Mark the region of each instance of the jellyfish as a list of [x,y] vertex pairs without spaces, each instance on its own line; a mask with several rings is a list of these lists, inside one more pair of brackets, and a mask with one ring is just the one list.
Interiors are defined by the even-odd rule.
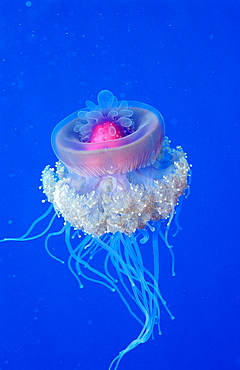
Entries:
[[[65,243],[69,251],[68,266],[82,289],[84,279],[103,285],[113,292],[117,292],[131,315],[140,323],[140,331],[138,336],[116,355],[109,366],[109,370],[116,370],[124,355],[153,336],[154,328],[161,334],[160,321],[161,316],[160,311],[162,305],[172,320],[174,317],[160,291],[159,284],[160,275],[159,268],[159,246],[162,238],[171,253],[171,272],[175,276],[174,255],[168,236],[171,223],[175,217],[178,230],[178,206],[189,187],[190,168],[186,154],[180,146],[174,149],[170,147],[170,141],[165,135],[164,119],[158,110],[147,104],[135,101],[119,101],[109,90],[103,90],[97,96],[98,105],[86,100],[86,107],[73,113],[61,121],[53,130],[51,139],[52,147],[58,159],[54,167],[46,166],[42,173],[42,189],[50,205],[46,212],[34,222],[25,234],[19,238],[6,238],[2,241],[29,241],[45,235],[45,247],[50,256],[63,263],[59,258],[51,253],[49,243],[50,238],[61,234],[65,235]],[[147,268],[142,251],[143,245],[151,246],[153,254],[152,271]],[[49,216],[54,211],[48,225],[41,233],[33,235],[35,226]],[[56,217],[62,217],[63,223],[61,230],[51,231]],[[94,263],[101,254],[102,268]]]

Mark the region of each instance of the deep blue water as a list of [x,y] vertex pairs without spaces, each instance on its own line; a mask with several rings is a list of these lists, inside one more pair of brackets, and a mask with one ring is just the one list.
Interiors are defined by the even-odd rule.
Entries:
[[[180,218],[183,229],[174,240],[176,263],[176,276],[171,278],[171,262],[164,243],[161,248],[162,292],[176,318],[173,322],[163,310],[162,321],[162,337],[155,333],[155,338],[126,355],[120,364],[119,370],[201,370],[240,370],[239,213],[239,71],[240,1],[197,1],[151,0],[145,1],[47,0],[27,2],[14,0],[0,3],[1,95],[0,99],[1,151],[1,217],[0,238],[22,235],[34,219],[44,212],[47,207],[40,202],[44,197],[38,188],[41,171],[48,164],[53,165],[56,160],[50,145],[51,131],[62,118],[84,106],[87,99],[95,101],[99,90],[110,89],[117,97],[145,102],[159,109],[166,121],[167,132],[173,146],[182,145],[193,167],[191,194],[184,202]],[[49,257],[44,248],[44,239],[26,243],[0,243],[0,370],[107,370],[111,361],[139,332],[140,327],[129,314],[119,297],[102,286],[87,282],[81,291],[66,265],[62,265]],[[51,245],[60,258],[67,259],[67,252],[63,238],[56,238]]]

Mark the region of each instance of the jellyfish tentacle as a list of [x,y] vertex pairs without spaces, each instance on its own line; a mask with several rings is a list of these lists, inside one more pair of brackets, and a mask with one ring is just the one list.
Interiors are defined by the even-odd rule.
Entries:
[[39,238],[43,236],[48,232],[52,225],[54,221],[57,216],[57,215],[55,212],[48,224],[46,228],[40,233],[36,235],[29,237],[28,236],[37,224],[39,223],[48,216],[51,212],[54,206],[50,205],[46,212],[41,216],[35,220],[25,234],[20,237],[16,238],[5,238],[1,240],[0,241],[0,242],[11,241],[21,241],[19,242],[34,240]]
[[57,232],[53,232],[49,233],[45,239],[44,245],[45,243],[45,249],[50,257],[54,259],[63,264],[65,263],[65,262],[51,253],[48,246],[48,242],[50,238],[51,237],[60,235],[64,233],[66,229],[67,226],[64,224],[62,228],[58,231]]

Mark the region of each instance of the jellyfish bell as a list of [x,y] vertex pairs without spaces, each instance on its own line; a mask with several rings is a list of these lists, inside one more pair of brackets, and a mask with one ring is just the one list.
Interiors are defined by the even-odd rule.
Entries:
[[[52,255],[49,249],[49,239],[53,236],[65,233],[65,241],[69,252],[68,267],[79,282],[79,286],[83,287],[82,278],[99,283],[118,293],[131,314],[141,325],[139,336],[130,343],[115,357],[110,365],[109,370],[116,370],[123,356],[138,345],[147,341],[153,334],[155,324],[160,334],[160,308],[162,304],[171,317],[174,318],[161,294],[159,287],[159,239],[163,239],[170,251],[172,258],[172,274],[174,275],[174,257],[171,246],[168,241],[168,232],[180,198],[188,188],[189,166],[184,152],[180,146],[173,150],[170,146],[170,141],[165,136],[165,127],[163,118],[157,110],[149,105],[133,101],[119,101],[109,90],[103,90],[98,95],[98,105],[90,101],[86,101],[86,107],[68,116],[54,128],[51,139],[53,149],[59,160],[53,169],[49,165],[42,172],[42,189],[52,206],[36,221],[22,237],[3,239],[23,241],[31,240],[46,234],[45,245],[47,252],[54,258],[60,261],[57,257]],[[149,243],[153,250],[153,271],[149,271],[145,265],[141,245]],[[32,231],[37,223],[48,217],[53,205],[55,212],[47,227],[40,234],[31,236]],[[56,215],[65,219],[61,231],[49,232]],[[103,267],[101,271],[95,262],[99,253],[105,253]],[[111,264],[115,269],[115,276],[112,272]],[[160,227],[165,219],[165,228]]]
[[147,104],[131,101],[125,101],[118,103],[116,99],[111,92],[104,90],[98,94],[98,105],[87,103],[90,111],[86,108],[67,117],[56,126],[52,134],[52,146],[56,155],[66,166],[68,170],[86,177],[97,177],[106,175],[121,174],[129,172],[138,168],[142,168],[154,162],[161,148],[165,131],[163,118],[157,110]]

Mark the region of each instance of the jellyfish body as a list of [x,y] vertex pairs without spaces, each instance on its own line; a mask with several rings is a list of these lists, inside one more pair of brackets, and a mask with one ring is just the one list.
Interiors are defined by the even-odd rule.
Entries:
[[[109,90],[102,90],[98,96],[98,104],[88,101],[85,108],[68,116],[55,127],[52,134],[52,147],[59,160],[54,168],[46,167],[42,174],[42,187],[48,201],[52,204],[57,215],[63,217],[65,223],[61,231],[47,234],[45,245],[49,254],[48,242],[50,237],[65,232],[65,239],[70,255],[68,262],[69,268],[82,287],[82,277],[104,285],[113,291],[117,291],[129,311],[142,327],[139,336],[117,355],[110,365],[109,370],[116,370],[120,361],[125,354],[141,343],[146,342],[153,333],[156,324],[160,334],[160,305],[164,306],[172,319],[173,317],[159,290],[159,238],[164,240],[172,255],[172,272],[174,276],[174,258],[171,246],[168,242],[168,231],[180,198],[188,187],[189,166],[181,146],[174,149],[170,148],[170,142],[165,136],[165,127],[163,118],[157,110],[146,104],[133,101],[118,101]],[[153,271],[149,271],[145,266],[140,246],[150,242],[153,249]],[[52,218],[48,227],[39,235],[31,237],[30,234],[35,224],[45,217],[47,213],[36,221],[25,235],[17,239],[4,239],[8,240],[29,240],[46,234],[50,228],[54,218]],[[105,253],[104,265],[102,271],[93,265],[98,253]],[[161,229],[161,220],[166,220],[165,231]],[[111,264],[117,272],[113,276]]]
[[[87,102],[90,111],[85,109],[74,113],[66,118],[55,127],[52,136],[52,146],[60,161],[56,166],[56,172],[49,167],[44,168],[42,178],[44,191],[48,198],[54,205],[55,209],[75,228],[96,236],[100,236],[107,233],[119,232],[130,235],[139,229],[144,229],[149,221],[156,221],[171,216],[179,197],[184,191],[187,186],[188,165],[183,151],[179,147],[175,150],[170,149],[168,140],[164,138],[165,130],[163,118],[157,110],[143,103],[128,101],[118,102],[111,92],[104,90],[98,94],[98,105]],[[112,133],[113,139],[109,140]]]

